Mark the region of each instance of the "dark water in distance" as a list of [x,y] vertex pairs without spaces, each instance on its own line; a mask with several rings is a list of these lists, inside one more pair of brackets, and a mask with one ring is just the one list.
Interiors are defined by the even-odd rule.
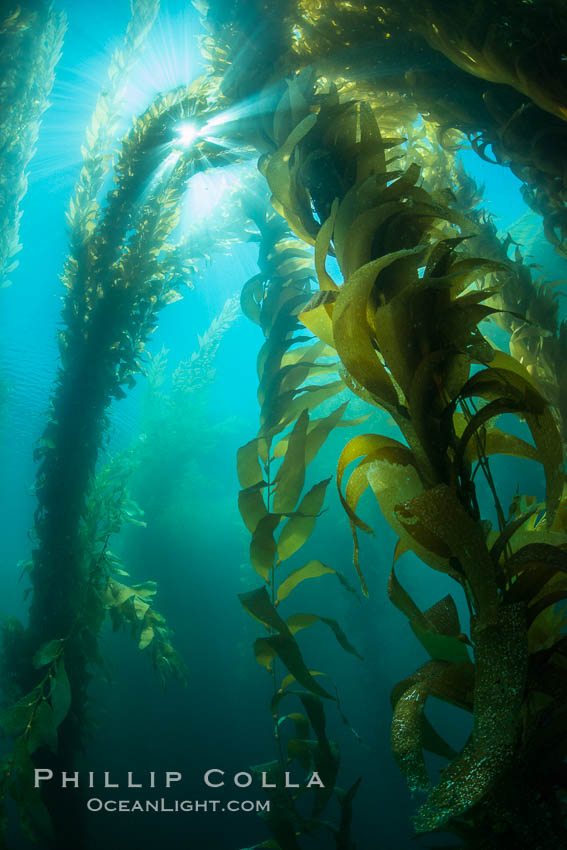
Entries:
[[[111,668],[111,682],[93,682],[91,709],[95,730],[83,757],[83,769],[125,784],[127,771],[133,771],[135,781],[155,770],[158,799],[261,799],[259,788],[206,790],[201,777],[210,768],[224,769],[228,777],[276,757],[269,706],[271,679],[255,662],[251,644],[259,632],[237,601],[237,594],[260,584],[248,562],[249,537],[237,509],[236,449],[255,435],[258,427],[255,361],[262,339],[258,328],[240,316],[224,335],[215,362],[216,380],[196,398],[197,413],[186,422],[186,439],[191,460],[185,476],[155,481],[153,501],[145,506],[147,528],[128,527],[114,546],[121,552],[135,581],[156,580],[159,585],[157,608],[166,615],[189,671],[186,689],[172,682],[164,693],[149,664],[128,634],[104,629],[102,646]],[[66,0],[69,25],[49,112],[45,114],[25,200],[20,238],[24,246],[11,288],[0,291],[0,371],[8,394],[0,423],[0,462],[5,480],[0,495],[0,562],[3,568],[1,614],[26,618],[19,561],[29,556],[34,506],[32,449],[43,428],[58,356],[55,341],[63,289],[59,278],[68,246],[64,216],[80,166],[80,145],[113,48],[119,43],[130,15],[126,1],[90,3]],[[340,781],[345,788],[364,775],[355,805],[354,834],[359,850],[379,847],[406,850],[415,847],[410,820],[414,805],[390,752],[390,688],[427,659],[403,618],[390,604],[385,593],[395,536],[376,511],[370,512],[377,537],[361,539],[361,560],[371,594],[364,602],[340,591],[332,580],[298,588],[293,610],[319,612],[338,619],[365,661],[343,654],[328,636],[314,628],[303,638],[304,656],[335,677],[343,710],[362,741],[353,737],[336,712],[328,711],[329,735],[338,741],[343,757]],[[89,814],[90,850],[153,847],[237,850],[267,838],[263,824],[254,814],[204,813]],[[256,248],[246,244],[233,247],[231,257],[215,257],[194,290],[164,311],[149,349],[155,355],[165,345],[170,369],[198,348],[198,337],[256,269]],[[200,72],[194,37],[199,31],[198,14],[174,2],[164,4],[156,30],[150,38],[150,57],[129,102],[128,115],[140,111],[152,97],[151,78],[166,86],[182,82],[190,50],[194,77]],[[354,583],[349,526],[332,486],[315,534],[303,553],[344,571]],[[503,233],[526,212],[516,180],[506,169],[482,163],[472,152],[463,156],[468,171],[487,186],[485,195]],[[108,455],[127,447],[139,439],[146,386],[142,377],[132,395],[112,408]],[[442,576],[429,572],[424,582],[418,562],[406,559],[403,582],[420,607],[432,604],[449,590]],[[430,710],[453,745],[461,745],[468,732],[468,720],[458,712],[434,703]],[[338,429],[309,471],[312,483],[333,473],[346,431]],[[532,245],[533,255],[553,280],[556,261],[541,235]],[[160,789],[159,778],[166,770],[183,772],[183,783],[168,793]],[[497,483],[512,494],[513,483],[501,480],[495,464]],[[537,218],[529,213],[532,231],[539,234]],[[122,789],[111,794],[121,800],[132,795]],[[144,788],[141,797],[154,797],[154,792]]]

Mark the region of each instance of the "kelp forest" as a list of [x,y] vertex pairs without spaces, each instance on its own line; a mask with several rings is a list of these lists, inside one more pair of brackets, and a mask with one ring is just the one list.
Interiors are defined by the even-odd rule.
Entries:
[[[194,0],[194,4],[148,0],[101,6],[97,15],[113,35],[81,77],[84,121],[75,134],[50,118],[69,95],[69,67],[82,61],[75,39],[82,3],[23,0],[5,3],[0,14],[0,253],[4,338],[0,338],[0,439],[16,433],[26,458],[16,498],[9,473],[2,524],[29,524],[18,555],[7,545],[0,640],[2,759],[0,778],[0,845],[8,848],[197,847],[220,850],[359,850],[430,847],[470,850],[563,850],[567,845],[567,486],[563,464],[567,432],[567,327],[563,305],[567,251],[567,11],[561,0],[399,0],[382,4],[352,0]],[[169,792],[164,771],[180,772],[175,797],[259,797],[259,813],[230,817],[228,809],[158,816],[146,830],[142,805]],[[132,107],[131,93],[152,75],[152,62],[174,65],[165,37],[190,17],[192,30],[175,59],[187,71],[157,81]],[[45,392],[24,430],[10,412],[43,381]],[[47,164],[43,138],[60,145],[60,172]],[[41,320],[56,348],[21,330]],[[199,781],[209,769],[226,775],[224,788]],[[50,287],[49,310],[33,306],[34,292]],[[130,807],[110,816],[106,790]],[[55,197],[63,199],[64,217],[48,213]],[[41,260],[53,240],[57,263]],[[41,359],[44,377],[29,377]]]

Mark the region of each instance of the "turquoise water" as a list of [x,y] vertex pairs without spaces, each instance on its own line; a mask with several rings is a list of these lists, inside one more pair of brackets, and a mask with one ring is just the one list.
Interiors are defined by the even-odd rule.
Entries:
[[[238,603],[237,595],[260,584],[249,563],[249,537],[237,509],[236,450],[256,434],[258,425],[256,357],[262,341],[261,331],[233,308],[213,356],[214,375],[163,423],[156,398],[143,375],[125,399],[112,403],[100,467],[121,452],[134,448],[143,457],[128,487],[146,525],[129,525],[111,541],[135,582],[158,582],[157,609],[166,616],[188,670],[187,688],[172,681],[164,692],[145,655],[125,631],[113,632],[107,622],[102,631],[101,650],[109,668],[106,680],[99,670],[89,689],[93,726],[80,761],[81,774],[108,772],[122,783],[129,770],[137,777],[169,770],[183,772],[183,797],[204,799],[203,773],[212,768],[225,769],[227,777],[276,757],[270,711],[271,679],[255,662],[251,646],[259,631]],[[0,498],[0,562],[3,566],[1,614],[26,619],[27,606],[20,562],[29,558],[35,506],[33,448],[43,431],[59,357],[55,337],[64,292],[60,277],[68,247],[65,213],[81,167],[80,146],[103,80],[110,53],[119,43],[130,13],[126,2],[87,4],[70,0],[62,5],[70,20],[49,109],[44,116],[24,202],[20,236],[23,247],[10,287],[0,291],[0,371],[6,391],[0,427],[0,464],[4,474]],[[353,833],[358,850],[380,847],[407,850],[414,846],[410,818],[415,805],[390,753],[390,689],[427,658],[402,617],[389,603],[385,591],[396,536],[374,510],[368,493],[360,506],[372,520],[376,537],[361,539],[361,562],[370,590],[368,601],[340,589],[332,578],[297,588],[294,611],[316,611],[339,621],[364,660],[345,654],[317,628],[304,636],[303,655],[319,670],[331,672],[351,731],[336,711],[328,711],[329,736],[337,740],[342,753],[341,784],[347,789],[360,775],[364,778],[356,798]],[[165,308],[146,351],[154,358],[167,349],[161,393],[167,393],[175,367],[203,347],[199,340],[257,269],[257,247],[253,241],[232,245],[229,252],[218,253],[210,236],[209,259],[182,300]],[[88,848],[155,847],[236,850],[266,839],[265,827],[254,814],[206,811],[182,814],[88,813]],[[157,91],[187,82],[201,72],[195,38],[200,31],[198,14],[181,4],[166,3],[149,38],[146,58],[134,72],[124,108],[123,126],[150,102]],[[560,263],[542,237],[539,221],[522,202],[518,181],[504,168],[483,163],[466,151],[462,162],[475,179],[486,184],[487,205],[499,229],[529,243],[529,254],[552,279],[561,275]],[[316,532],[302,554],[341,569],[355,585],[349,527],[332,482]],[[441,575],[428,573],[426,582],[419,562],[406,557],[403,582],[421,608],[433,604],[450,588]],[[188,227],[214,214],[222,203],[221,187],[213,180],[199,184],[186,214]],[[453,747],[461,747],[469,731],[469,719],[439,704],[432,706],[430,717],[442,724]],[[311,483],[333,474],[346,432],[337,428],[309,471]],[[516,488],[496,463],[495,474],[507,502]],[[262,796],[254,791],[225,789],[218,795],[242,800]],[[542,481],[518,462],[518,474],[531,476],[533,487],[541,489]],[[320,836],[306,839],[305,848],[329,848]],[[13,834],[13,848],[28,845]],[[431,759],[433,777],[442,764]],[[364,412],[355,402],[348,415]]]

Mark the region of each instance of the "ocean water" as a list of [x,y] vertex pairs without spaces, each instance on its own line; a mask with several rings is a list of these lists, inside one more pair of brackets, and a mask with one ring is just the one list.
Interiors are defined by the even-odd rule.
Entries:
[[[226,801],[265,799],[256,778],[249,788],[234,788],[232,776],[278,758],[270,709],[272,678],[254,661],[253,642],[263,632],[241,607],[237,596],[262,584],[249,563],[250,536],[238,512],[236,451],[258,433],[256,357],[263,341],[261,330],[240,313],[237,303],[243,284],[258,271],[256,241],[235,241],[226,251],[215,247],[215,217],[241,172],[196,179],[180,226],[197,229],[209,255],[180,301],[165,307],[147,347],[146,373],[162,358],[163,382],[156,386],[142,373],[125,399],[111,402],[98,468],[131,451],[135,467],[127,486],[143,524],[126,524],[110,541],[135,583],[154,581],[159,585],[155,603],[172,630],[174,644],[187,666],[187,686],[170,680],[164,690],[147,656],[125,628],[114,632],[109,621],[100,628],[100,648],[107,670],[94,669],[88,692],[89,727],[77,765],[85,795],[99,799],[221,800],[218,810],[152,813],[88,811],[80,846],[87,850],[154,847],[244,850],[270,838],[262,821],[254,812],[227,812]],[[3,398],[0,414],[0,464],[3,474],[0,502],[1,615],[27,621],[29,580],[21,570],[34,545],[30,538],[36,506],[34,449],[45,427],[59,359],[56,337],[64,294],[61,278],[70,236],[64,219],[81,167],[81,146],[113,50],[119,45],[129,18],[128,2],[59,0],[69,19],[62,56],[29,171],[29,188],[22,202],[19,265],[10,275],[11,285],[0,291],[0,376]],[[327,730],[342,752],[339,784],[345,789],[363,777],[354,804],[352,835],[357,850],[409,850],[416,846],[410,819],[422,797],[411,795],[390,751],[390,690],[429,658],[387,596],[387,583],[396,537],[366,493],[360,509],[375,531],[374,537],[361,536],[360,562],[369,587],[369,599],[343,589],[331,576],[297,587],[288,612],[314,612],[337,620],[362,658],[343,652],[326,628],[307,629],[300,645],[309,668],[331,674],[347,724],[333,707],[327,711]],[[160,92],[188,82],[203,72],[196,39],[202,32],[197,11],[183,2],[164,2],[139,65],[132,70],[123,105],[119,134]],[[522,202],[518,180],[505,168],[483,162],[470,150],[460,154],[467,172],[485,186],[486,205],[500,232],[514,234],[551,280],[562,277],[561,261],[542,236],[540,219]],[[332,481],[314,534],[294,562],[297,566],[315,558],[345,574],[356,589],[349,524]],[[226,322],[219,330],[207,379],[176,404],[165,401],[177,365],[200,357],[223,309]],[[420,607],[426,608],[452,589],[450,581],[406,554],[403,583]],[[462,747],[472,729],[469,715],[431,700],[429,715],[455,749]],[[355,430],[336,428],[308,472],[308,485],[335,474],[338,454]],[[493,469],[505,505],[517,488],[507,466],[495,461]],[[530,464],[517,461],[517,474],[541,495],[543,479]],[[9,804],[8,847],[34,846],[19,834],[15,809]],[[325,831],[302,837],[301,848],[319,850],[335,846]],[[225,771],[226,787],[215,790],[205,787],[202,776],[211,768]],[[164,790],[165,771],[182,773],[182,781]],[[444,762],[434,756],[427,759],[434,782]],[[354,400],[346,416],[363,415],[365,405]],[[383,414],[371,422],[395,433]],[[105,771],[120,789],[102,788]],[[126,789],[128,771],[143,789]],[[72,806],[78,795],[69,787],[66,798]],[[86,788],[89,772],[94,772],[95,788]],[[148,787],[150,772],[156,775],[156,789]],[[331,402],[316,413],[330,413]],[[302,780],[300,767],[291,779]],[[464,600],[456,600],[465,617]],[[244,167],[255,169],[250,156]],[[338,816],[333,803],[328,816]]]

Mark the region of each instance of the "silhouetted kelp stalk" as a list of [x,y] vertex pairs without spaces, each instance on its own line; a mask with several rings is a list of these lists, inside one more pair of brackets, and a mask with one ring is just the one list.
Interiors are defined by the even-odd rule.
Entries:
[[49,105],[49,97],[53,85],[55,68],[60,57],[66,25],[66,16],[47,2],[27,2],[8,6],[0,14],[0,117],[0,229],[0,285],[6,284],[5,277],[17,267],[17,260],[10,261],[21,249],[18,237],[21,212],[20,206],[27,189],[27,169],[34,154],[42,115]]
[[[199,82],[157,98],[124,138],[114,168],[114,186],[101,206],[95,199],[109,164],[106,131],[96,118],[94,136],[85,153],[85,164],[71,211],[71,254],[65,268],[64,326],[59,334],[61,359],[47,427],[35,455],[39,465],[37,481],[36,544],[30,569],[32,591],[29,628],[23,633],[12,629],[5,639],[6,668],[18,671],[18,691],[25,695],[2,716],[5,730],[18,738],[3,778],[3,791],[18,800],[21,823],[27,832],[59,847],[81,843],[81,815],[55,790],[44,798],[55,827],[53,840],[48,837],[48,814],[33,786],[32,756],[46,767],[71,770],[84,732],[90,665],[98,660],[97,634],[105,614],[131,621],[142,648],[148,647],[159,670],[183,677],[183,668],[169,642],[167,628],[148,602],[156,591],[153,584],[125,586],[114,577],[116,564],[107,551],[107,538],[97,539],[95,552],[88,544],[88,500],[111,400],[123,397],[141,366],[145,340],[155,327],[159,309],[179,297],[178,288],[186,283],[171,254],[175,245],[170,240],[179,220],[179,208],[188,180],[197,171],[232,160],[232,155],[204,139],[183,140],[178,133],[188,120],[203,121],[211,112],[206,83]],[[131,45],[138,46],[141,33],[129,30]]]
[[[415,819],[419,833],[451,829],[471,847],[491,847],[495,833],[501,846],[560,848],[566,839],[560,790],[565,788],[564,657],[563,615],[554,612],[555,603],[567,598],[564,480],[561,439],[549,405],[527,370],[519,362],[488,344],[476,325],[497,311],[483,304],[492,289],[474,286],[488,275],[510,273],[510,263],[471,257],[463,246],[480,227],[452,207],[438,203],[417,182],[420,170],[411,165],[404,173],[387,171],[385,142],[367,104],[338,104],[332,90],[329,99],[315,97],[312,114],[298,125],[265,165],[267,179],[286,216],[310,234],[322,221],[314,244],[321,294],[299,318],[336,349],[352,392],[391,413],[407,443],[374,433],[353,438],[340,455],[337,478],[342,501],[351,522],[357,559],[356,532],[372,532],[356,512],[360,496],[370,486],[384,515],[399,536],[395,559],[412,550],[424,563],[447,574],[462,587],[471,615],[471,635],[465,636],[450,595],[423,613],[411,600],[392,569],[389,590],[393,603],[403,611],[432,660],[393,689],[392,750],[412,789],[430,789],[423,748],[451,760]],[[546,476],[546,507],[533,507],[533,500],[517,498],[506,517],[492,478],[488,458],[497,453],[540,461]],[[473,713],[473,736],[456,755],[429,724],[423,711],[430,695]],[[314,158],[326,160],[342,192],[330,204],[305,164]],[[534,445],[494,426],[495,419],[508,412],[528,423]],[[494,529],[477,494],[475,476],[484,474],[493,498],[497,525]],[[345,280],[341,287],[331,280],[324,263],[331,246]],[[356,460],[356,466],[341,491],[346,469]]]
[[[266,339],[258,355],[260,427],[257,437],[238,450],[237,463],[240,484],[239,509],[251,536],[250,557],[252,566],[263,582],[258,589],[238,595],[245,610],[265,627],[268,635],[254,641],[255,660],[271,674],[273,683],[271,706],[279,758],[253,770],[266,772],[278,789],[268,793],[272,807],[264,819],[274,839],[257,847],[301,848],[303,836],[326,829],[333,835],[335,847],[345,850],[354,847],[350,837],[352,805],[359,781],[345,793],[336,785],[340,762],[337,745],[327,737],[324,701],[335,699],[318,677],[327,675],[309,668],[304,660],[296,635],[319,622],[328,627],[344,650],[360,658],[337,622],[323,615],[296,613],[283,617],[280,610],[296,587],[305,581],[335,575],[343,586],[353,592],[344,575],[316,559],[286,571],[288,559],[292,559],[310,538],[323,505],[330,477],[317,483],[304,493],[306,470],[334,428],[354,421],[341,422],[347,404],[338,405],[328,416],[310,419],[310,412],[345,388],[341,380],[321,381],[338,367],[326,345],[301,334],[297,316],[311,297],[312,253],[303,249],[281,218],[258,201],[244,198],[244,207],[259,230],[259,273],[246,283],[242,292],[242,311],[260,327]],[[284,788],[284,774],[295,761],[309,776],[315,770],[325,787],[309,786],[307,778],[295,792]],[[333,824],[324,817],[331,798],[337,797],[341,808],[340,824]],[[281,702],[292,696],[300,701],[302,711],[280,714]],[[288,671],[284,677],[279,675],[278,660]]]
[[[166,446],[175,454],[170,464],[180,479],[158,489],[161,506],[167,505],[168,494],[179,491],[190,453],[194,455],[194,445],[187,430],[188,415],[199,421],[197,394],[213,382],[214,374],[214,359],[224,335],[240,315],[238,298],[227,299],[223,309],[199,339],[199,348],[190,359],[179,364],[172,376],[170,393],[165,395],[159,375],[165,370],[166,356],[164,352],[150,359],[150,365],[146,372],[153,391],[139,439],[128,449],[113,456],[98,470],[89,488],[81,523],[81,550],[90,553],[90,590],[95,596],[89,606],[94,609],[101,598],[110,616],[114,631],[122,627],[131,632],[140,649],[147,649],[164,687],[171,674],[183,682],[187,669],[171,642],[172,635],[163,616],[152,607],[158,584],[152,581],[129,585],[124,583],[129,574],[122,557],[110,550],[111,541],[128,525],[146,528],[145,511],[132,496],[132,491],[140,491],[140,475],[153,481],[153,489],[159,477],[154,458],[159,457],[159,467],[168,466]],[[92,648],[98,665],[107,666],[104,658],[99,652],[94,641]]]

